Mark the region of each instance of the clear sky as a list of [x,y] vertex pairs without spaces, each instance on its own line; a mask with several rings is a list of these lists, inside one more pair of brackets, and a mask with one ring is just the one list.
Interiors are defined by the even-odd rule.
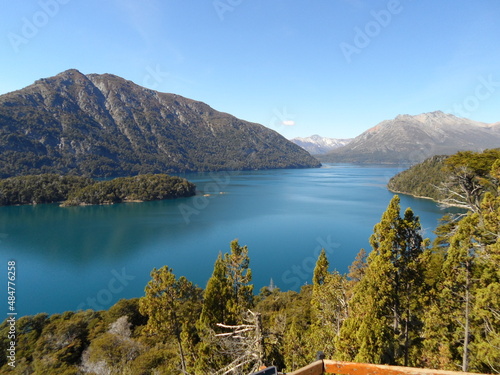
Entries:
[[416,114],[438,110],[489,123],[500,121],[500,0],[175,0],[32,0],[14,1],[1,0],[0,29],[0,94],[25,87],[40,78],[52,76],[73,67],[84,73],[112,73],[158,91],[174,93],[205,102],[216,109],[249,121],[257,122],[276,130],[288,138],[316,134],[338,138],[354,137],[383,120],[393,118],[399,114]]

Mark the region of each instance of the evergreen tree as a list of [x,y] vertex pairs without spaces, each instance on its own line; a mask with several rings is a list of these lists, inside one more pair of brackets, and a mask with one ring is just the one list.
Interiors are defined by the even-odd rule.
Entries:
[[300,324],[296,318],[294,318],[285,333],[284,338],[284,359],[287,371],[293,371],[304,366],[305,366],[311,362],[310,353],[308,350],[308,346],[305,340],[304,332],[305,328]]
[[349,267],[348,279],[350,280],[352,285],[354,285],[362,279],[365,273],[367,265],[367,256],[366,251],[363,247],[358,253],[355,258],[353,262]]
[[212,275],[208,281],[203,296],[203,305],[202,312],[200,316],[200,323],[207,328],[215,329],[217,323],[225,322],[234,323],[234,321],[228,311],[227,306],[232,295],[231,286],[227,277],[227,269],[226,264],[221,253],[219,253],[215,263]]
[[[500,251],[500,199],[497,194],[487,193],[481,205],[480,227],[482,234],[481,245],[476,254],[476,261],[481,274],[477,279],[477,286],[471,312],[472,322],[475,327],[473,340],[470,345],[470,369],[487,373],[497,372],[500,367]],[[497,181],[498,161],[492,169],[492,175]]]
[[227,324],[233,324],[241,320],[241,314],[252,308],[253,304],[253,285],[251,284],[252,276],[251,270],[249,267],[250,260],[248,254],[248,250],[247,246],[240,246],[237,239],[235,239],[230,244],[230,253],[225,253],[224,260],[226,265],[227,279],[229,282],[232,289],[232,297],[228,301],[228,309],[232,314],[234,322],[229,323],[223,322]]
[[[498,349],[500,344],[500,254],[499,250],[500,226],[500,200],[498,196],[500,160],[492,161],[491,152],[486,152],[484,156],[464,153],[460,158],[466,169],[474,171],[475,178],[474,182],[488,189],[479,205],[459,222],[448,221],[438,229],[439,246],[446,250],[442,264],[441,276],[436,283],[432,292],[433,296],[425,317],[423,358],[425,366],[446,369],[460,369],[487,373],[497,372],[500,365],[500,353]],[[468,159],[472,160],[472,168],[464,162]],[[493,165],[488,175],[487,169],[489,165]]]
[[[353,288],[349,317],[341,329],[337,348],[340,352],[339,357],[360,362],[414,365],[417,355],[411,356],[420,344],[418,340],[420,326],[423,285],[423,256],[425,244],[421,237],[419,220],[410,209],[406,210],[404,217],[400,217],[399,197],[396,195],[390,202],[379,223],[375,225],[374,232],[369,241],[373,249],[367,260],[367,266],[361,279]],[[353,343],[352,337],[356,338]]]
[[140,299],[139,304],[140,313],[149,317],[146,327],[146,331],[150,334],[162,337],[162,342],[170,336],[174,337],[178,345],[182,371],[186,372],[186,367],[185,352],[182,343],[181,333],[184,325],[195,323],[194,317],[196,316],[201,295],[200,290],[196,287],[184,277],[177,279],[170,267],[164,266],[158,270],[154,269],[151,273],[152,280],[149,281],[145,289],[145,296]]
[[243,317],[243,313],[253,307],[253,286],[250,282],[252,277],[249,263],[248,248],[239,246],[238,240],[233,240],[230,245],[231,253],[219,254],[214,266],[213,274],[208,281],[203,297],[203,308],[198,323],[198,328],[202,341],[198,346],[199,359],[197,365],[200,372],[212,372],[224,367],[232,361],[230,355],[225,352],[215,334],[222,331],[216,324],[220,323],[230,325],[241,324]]
[[325,279],[328,274],[329,263],[327,258],[325,249],[322,249],[318,257],[313,273],[313,285],[316,287],[321,285],[324,283]]
[[325,276],[321,285],[314,285],[311,303],[311,324],[309,336],[310,352],[315,353],[322,350],[328,358],[333,358],[336,351],[335,341],[339,335],[342,325],[347,317],[348,311],[348,303],[347,296],[348,282],[346,277],[336,271],[329,273]]
[[475,254],[477,242],[475,238],[477,232],[478,216],[474,214],[466,217],[460,221],[456,233],[451,237],[450,244],[442,270],[442,278],[439,284],[439,291],[431,309],[437,316],[426,314],[425,325],[425,331],[426,341],[424,347],[424,356],[427,360],[427,365],[436,366],[447,369],[455,369],[460,365],[463,371],[469,371],[469,344],[471,337],[471,310],[474,293],[474,275],[476,268],[476,258]]
[[324,249],[322,249],[317,260],[313,275],[313,286],[311,302],[311,324],[308,335],[309,339],[309,349],[311,353],[315,353],[321,350],[331,359],[335,351],[334,340],[338,336],[341,326],[347,315],[347,281],[345,277],[341,275],[336,271],[332,273],[328,272],[329,263]]

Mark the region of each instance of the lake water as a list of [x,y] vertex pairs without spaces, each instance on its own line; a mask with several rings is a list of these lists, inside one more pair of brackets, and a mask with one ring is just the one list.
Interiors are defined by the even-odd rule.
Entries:
[[[296,289],[310,281],[316,259],[321,247],[327,250],[331,268],[344,272],[362,246],[370,251],[368,239],[393,195],[385,187],[388,179],[401,170],[395,167],[330,164],[318,169],[283,170],[194,174],[186,176],[197,185],[199,196],[178,200],[98,206],[61,208],[56,205],[0,207],[0,256],[5,284],[7,280],[7,260],[15,260],[17,264],[17,310],[20,315],[35,314],[41,312],[53,313],[86,308],[106,309],[120,299],[142,296],[153,267],[171,266],[177,276],[183,275],[200,286],[205,287],[218,253],[229,251],[229,242],[238,237],[240,245],[248,245],[256,292],[272,280],[281,290]],[[443,212],[431,201],[402,196],[401,208],[411,207],[421,219],[426,236],[430,236]],[[4,309],[7,313],[7,291],[5,287]]]

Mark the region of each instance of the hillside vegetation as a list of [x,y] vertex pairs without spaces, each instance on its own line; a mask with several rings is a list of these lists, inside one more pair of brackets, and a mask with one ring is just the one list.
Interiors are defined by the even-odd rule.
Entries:
[[261,125],[241,120],[229,114],[216,111],[206,104],[177,95],[153,91],[111,74],[93,74],[85,75],[76,70],[68,70],[56,76],[39,80],[29,86],[17,91],[0,95],[0,177],[47,173],[70,174],[93,177],[118,177],[152,173],[170,173],[182,171],[245,170],[281,168],[296,168],[317,167],[321,164],[303,149],[289,141],[276,132]]
[[392,177],[388,183],[388,189],[394,192],[408,194],[413,196],[429,198],[447,205],[468,208],[473,204],[477,208],[484,193],[496,189],[497,181],[491,174],[495,164],[500,157],[500,149],[492,149],[481,152],[463,151],[450,156],[434,156]]
[[447,175],[445,172],[445,161],[448,156],[433,156],[420,163],[413,166],[406,170],[399,173],[390,179],[387,186],[390,191],[400,193],[408,194],[417,197],[430,198],[436,201],[440,201],[444,198],[444,194],[438,189],[446,181]]
[[195,185],[182,178],[160,174],[155,175],[151,174],[125,178],[118,178],[107,181],[97,181],[89,178],[73,176],[62,176],[54,174],[43,174],[45,175],[24,176],[8,178],[0,181],[0,205],[14,205],[52,203],[63,203],[63,206],[95,204],[109,204],[130,201],[146,201],[168,199],[191,196],[195,194]]
[[[300,292],[281,291],[273,285],[254,293],[248,248],[233,240],[229,252],[217,256],[211,276],[203,290],[167,266],[152,270],[150,279],[141,298],[121,301],[107,311],[79,311],[53,315],[41,314],[17,319],[16,365],[13,369],[5,355],[0,356],[1,373],[49,375],[106,374],[248,374],[263,363],[290,372],[313,361],[317,352],[322,350],[328,359],[497,374],[500,366],[500,203],[500,163],[498,159],[487,169],[496,150],[485,154],[461,153],[447,160],[447,170],[455,184],[456,193],[466,198],[467,214],[455,217],[444,217],[436,232],[438,236],[432,244],[421,236],[422,232],[418,216],[408,207],[402,214],[398,195],[394,196],[370,237],[371,250],[368,255],[362,248],[346,274],[340,274],[327,255],[333,249],[323,249],[318,256],[310,284],[303,286]],[[6,353],[11,345],[8,336],[11,325],[6,319],[0,326],[0,351]]]

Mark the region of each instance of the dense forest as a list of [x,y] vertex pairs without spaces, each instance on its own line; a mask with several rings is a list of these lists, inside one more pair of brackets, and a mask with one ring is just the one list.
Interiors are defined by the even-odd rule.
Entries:
[[[434,156],[399,173],[390,179],[387,187],[394,192],[407,194],[418,197],[430,198],[434,200],[445,204],[464,208],[468,208],[468,204],[464,204],[464,197],[458,197],[455,192],[451,197],[449,191],[456,191],[457,185],[463,184],[467,184],[468,179],[483,178],[487,177],[494,162],[500,158],[500,149],[490,149],[482,152],[462,151],[450,156]],[[483,183],[481,190],[487,188]]]
[[0,180],[0,205],[16,205],[50,203],[62,202],[63,206],[94,204],[109,204],[130,201],[146,201],[167,199],[191,196],[195,194],[195,185],[182,178],[160,174],[152,174],[123,178],[118,178],[106,181],[97,181],[86,177],[70,176],[62,176],[54,174],[35,175],[14,177]]
[[[462,205],[468,205],[467,213],[443,217],[433,242],[423,238],[418,216],[409,208],[401,212],[399,196],[394,196],[370,237],[371,252],[360,250],[346,275],[335,270],[335,259],[328,259],[324,250],[319,254],[310,284],[304,285],[300,291],[281,291],[273,285],[254,292],[248,248],[233,240],[229,252],[219,254],[214,264],[213,273],[203,290],[167,266],[154,270],[141,298],[121,300],[107,311],[78,311],[52,315],[43,314],[21,317],[17,322],[17,361],[15,369],[10,369],[5,356],[0,356],[0,371],[22,374],[246,374],[261,364],[274,365],[285,371],[292,371],[313,361],[317,351],[322,350],[328,359],[487,373],[500,373],[500,193],[500,160],[486,162],[480,153],[460,153],[449,166],[450,183],[444,182],[449,198],[463,197]],[[0,349],[5,353],[9,346],[9,325],[6,320],[0,326]]]

